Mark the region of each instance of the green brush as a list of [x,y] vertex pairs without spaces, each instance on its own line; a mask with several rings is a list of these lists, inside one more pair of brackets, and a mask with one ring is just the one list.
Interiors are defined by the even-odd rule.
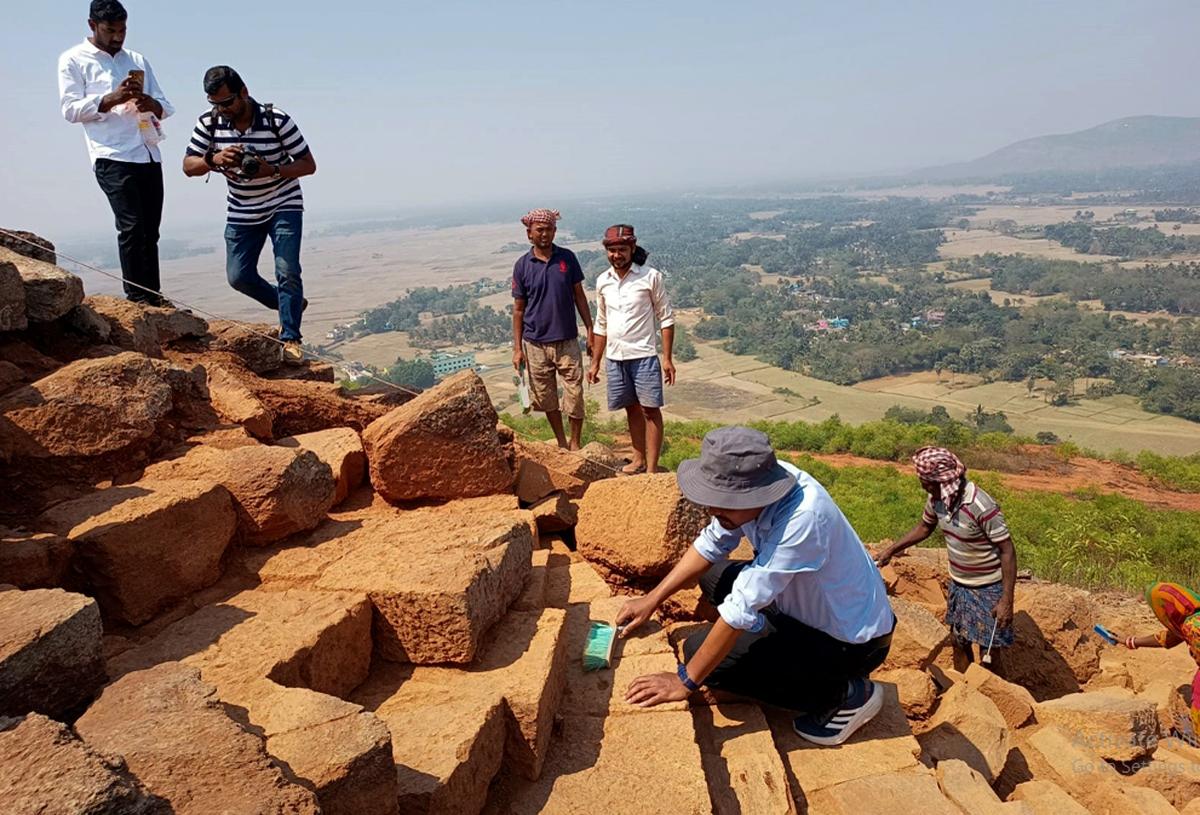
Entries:
[[608,623],[591,621],[582,657],[583,671],[592,671],[604,668],[608,668],[611,664],[612,654],[618,629]]

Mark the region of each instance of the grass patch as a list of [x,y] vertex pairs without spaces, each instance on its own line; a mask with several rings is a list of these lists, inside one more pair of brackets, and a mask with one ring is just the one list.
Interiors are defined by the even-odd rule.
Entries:
[[1149,475],[1164,486],[1173,489],[1191,492],[1200,492],[1200,453],[1184,457],[1167,457],[1146,451],[1139,454],[1136,459],[1136,466],[1143,472]]

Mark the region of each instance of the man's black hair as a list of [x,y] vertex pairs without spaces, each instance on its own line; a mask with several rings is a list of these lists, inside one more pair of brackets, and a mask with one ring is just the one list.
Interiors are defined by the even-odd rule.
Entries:
[[228,66],[221,65],[210,68],[204,75],[203,84],[205,93],[210,95],[218,92],[223,85],[232,93],[238,94],[244,88],[245,84],[237,71]]
[[89,11],[89,20],[96,22],[118,22],[127,20],[128,15],[124,6],[117,0],[91,0]]

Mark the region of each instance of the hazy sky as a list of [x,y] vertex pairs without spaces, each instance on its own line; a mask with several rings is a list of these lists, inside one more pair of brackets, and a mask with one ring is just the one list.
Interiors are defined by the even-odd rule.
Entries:
[[[222,227],[224,183],[185,179],[178,168],[188,133],[205,106],[200,77],[208,66],[226,62],[240,70],[256,99],[273,102],[293,115],[316,153],[319,174],[304,181],[310,220],[356,209],[407,213],[429,206],[481,201],[512,201],[540,206],[573,196],[779,181],[837,173],[871,173],[969,159],[1020,138],[1087,127],[1115,118],[1140,114],[1196,115],[1200,110],[1199,3],[1171,2],[789,2],[518,3],[494,2],[383,3],[358,0],[225,3],[129,0],[129,46],[147,56],[179,114],[167,122],[165,237]],[[67,124],[59,115],[55,71],[57,55],[86,36],[87,0],[43,0],[8,9],[8,43],[1,56],[4,108],[0,121],[0,225],[32,229],[61,240],[111,231],[111,215],[89,169],[81,127]]]

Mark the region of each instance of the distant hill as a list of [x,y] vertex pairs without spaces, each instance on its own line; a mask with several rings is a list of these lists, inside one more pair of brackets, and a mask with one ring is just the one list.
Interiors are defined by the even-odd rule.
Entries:
[[1041,136],[1016,142],[975,160],[919,170],[912,175],[931,180],[983,179],[1042,172],[1087,172],[1120,168],[1185,163],[1200,160],[1200,118],[1156,116],[1138,116],[1115,120],[1088,129],[1065,134]]

